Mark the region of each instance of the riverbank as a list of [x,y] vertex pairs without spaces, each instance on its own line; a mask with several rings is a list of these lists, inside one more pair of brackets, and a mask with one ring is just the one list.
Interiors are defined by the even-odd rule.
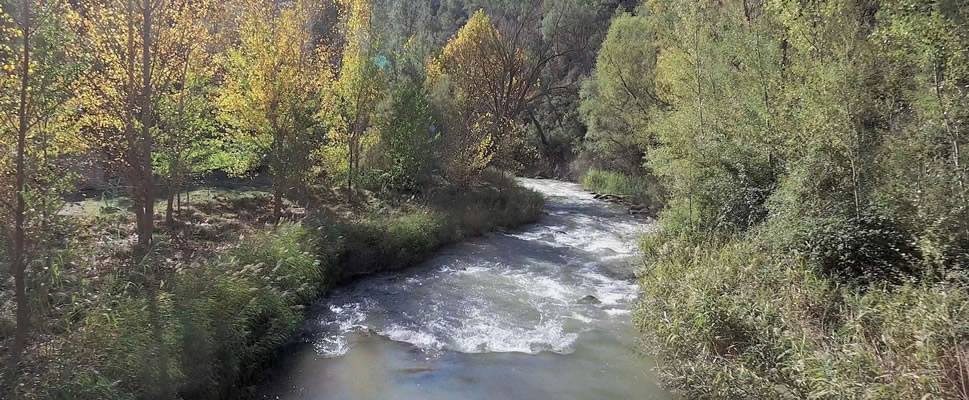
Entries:
[[[254,219],[215,220],[216,215],[240,216],[263,209],[263,201],[250,199],[197,205],[218,209],[192,222],[192,236],[211,239],[203,251],[188,252],[180,246],[177,232],[155,241],[162,244],[135,269],[106,265],[125,256],[87,249],[85,256],[55,265],[73,279],[52,285],[51,293],[78,293],[53,305],[58,323],[47,323],[26,354],[21,375],[6,378],[5,399],[134,399],[179,397],[185,399],[239,398],[249,394],[248,384],[302,323],[304,306],[336,285],[377,271],[406,267],[423,259],[441,246],[490,231],[509,228],[537,220],[542,212],[542,196],[491,173],[483,184],[468,190],[443,190],[420,202],[369,202],[352,210],[326,205],[308,213],[292,205],[287,211],[292,221],[273,228]],[[121,242],[100,240],[95,247],[119,252]],[[98,275],[82,273],[99,269]]]
[[593,193],[596,199],[614,203],[627,207],[630,214],[644,217],[655,218],[659,212],[663,201],[663,193],[654,189],[659,186],[647,181],[642,177],[631,177],[618,172],[592,168],[587,171],[580,179],[582,186]]
[[966,316],[969,311],[969,290],[960,280],[884,282],[868,286],[838,283],[822,273],[810,260],[771,246],[767,235],[752,233],[720,243],[699,243],[686,236],[671,235],[660,230],[643,241],[647,270],[640,281],[644,296],[635,316],[647,350],[664,361],[659,371],[665,386],[689,399],[734,399],[745,398],[794,399],[969,399],[969,327]]

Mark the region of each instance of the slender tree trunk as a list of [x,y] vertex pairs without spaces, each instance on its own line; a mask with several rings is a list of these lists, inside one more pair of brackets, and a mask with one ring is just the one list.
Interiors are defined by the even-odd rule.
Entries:
[[25,230],[26,208],[24,194],[26,183],[25,153],[26,149],[26,139],[28,127],[27,108],[29,80],[30,30],[30,0],[24,0],[22,4],[22,35],[23,53],[21,58],[20,99],[18,114],[19,121],[15,167],[16,171],[16,177],[15,190],[16,194],[15,217],[12,258],[12,267],[15,283],[15,295],[17,307],[16,318],[16,329],[11,361],[15,363],[19,358],[26,345],[29,320],[28,302],[26,290],[26,265],[25,248],[26,234]]
[[549,145],[548,141],[547,136],[543,127],[536,117],[534,112],[531,107],[526,107],[527,112],[528,116],[532,123],[535,127],[538,134],[543,147],[542,150],[543,156],[551,163],[549,151]]
[[281,221],[282,215],[282,196],[281,183],[277,182],[274,182],[273,189],[273,206],[274,210],[273,213],[274,223],[278,225]]
[[273,139],[272,148],[274,153],[271,157],[271,164],[274,166],[271,168],[273,196],[273,222],[277,225],[281,222],[282,214],[282,207],[283,187],[285,178],[282,155],[282,143],[283,131],[278,128],[277,118],[274,112],[271,122],[273,133]]
[[[166,213],[166,223],[170,226],[174,226],[174,204],[177,196],[179,216],[181,218],[180,195],[181,184],[185,174],[182,170],[183,149],[178,139],[171,145],[175,149],[171,149],[174,156],[169,169],[169,189]],[[186,55],[185,62],[179,80],[180,90],[178,104],[176,121],[176,126],[168,128],[169,136],[174,137],[177,135],[177,130],[184,129],[184,110],[185,96],[187,91],[186,86],[186,80],[191,52],[189,51]]]
[[171,188],[168,194],[167,199],[166,214],[165,216],[166,222],[169,226],[173,226],[175,221],[174,219],[175,199],[175,193],[174,188]]
[[[152,161],[153,141],[151,130],[153,126],[152,105],[152,75],[151,62],[153,1],[143,0],[142,5],[142,75],[143,101],[141,113],[142,130],[141,135],[140,167],[142,174],[140,182],[143,199],[143,210],[138,239],[142,257],[146,257],[151,245],[154,226],[154,181]],[[158,375],[158,396],[159,400],[172,398],[168,370],[169,364],[167,347],[164,341],[161,320],[158,308],[158,284],[155,265],[149,261],[146,267],[149,272],[149,283],[148,281],[151,332],[156,345],[157,363],[160,367]]]
[[853,195],[856,217],[860,217],[861,213],[861,202],[859,188],[860,183],[859,174],[857,168],[857,164],[855,160],[855,156],[851,155],[850,163],[852,182]]
[[152,162],[152,151],[153,139],[151,133],[152,122],[151,107],[152,98],[151,53],[152,39],[151,35],[152,27],[152,1],[144,0],[142,9],[143,13],[143,24],[142,28],[143,42],[142,50],[143,96],[143,106],[141,112],[142,131],[141,163],[142,177],[141,182],[144,201],[144,208],[143,219],[139,233],[139,246],[150,246],[153,232],[154,202],[154,188]]
[[957,182],[959,187],[959,194],[962,201],[966,202],[965,177],[965,171],[961,165],[961,157],[958,133],[953,130],[950,123],[948,112],[944,99],[942,91],[942,72],[937,61],[934,66],[934,82],[936,98],[938,104],[940,108],[942,122],[946,132],[951,142],[952,148],[952,152],[953,166],[956,173]]
[[[135,20],[134,13],[135,7],[134,0],[127,0],[126,17],[127,32],[126,49],[126,84],[124,122],[124,134],[127,146],[124,154],[126,173],[136,218],[136,234],[141,235],[144,211],[142,194],[140,188],[141,171],[139,169],[138,145],[135,135],[134,117],[135,109],[135,59],[136,55],[135,40]],[[139,245],[135,250],[140,251]],[[119,236],[120,232],[120,221],[119,223]]]
[[351,137],[348,141],[348,147],[349,155],[348,164],[347,187],[347,200],[348,202],[352,201],[352,188],[354,168],[354,148],[353,139],[354,133],[351,132]]

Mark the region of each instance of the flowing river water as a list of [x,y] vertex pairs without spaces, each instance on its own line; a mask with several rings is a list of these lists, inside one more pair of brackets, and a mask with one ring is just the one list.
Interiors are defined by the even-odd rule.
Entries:
[[634,278],[637,237],[650,227],[644,221],[627,215],[621,207],[599,201],[574,184],[548,180],[521,179],[522,184],[546,195],[545,218],[516,232],[492,234],[443,249],[424,264],[403,271],[371,276],[333,291],[310,310],[301,341],[287,349],[273,379],[261,392],[264,399],[325,399],[330,400],[431,399],[670,399],[670,395],[658,387],[651,371],[656,362],[638,352],[631,313],[639,293]]

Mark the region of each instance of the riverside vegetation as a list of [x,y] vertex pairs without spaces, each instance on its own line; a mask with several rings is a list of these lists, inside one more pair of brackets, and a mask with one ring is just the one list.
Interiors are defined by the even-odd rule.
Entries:
[[[406,18],[430,18],[426,4],[414,10],[366,0],[310,1],[89,1],[27,0],[1,2],[0,39],[3,133],[0,137],[0,273],[0,397],[14,399],[238,398],[248,396],[281,345],[292,339],[303,319],[303,308],[334,286],[367,274],[415,265],[439,247],[462,239],[538,220],[544,206],[541,195],[516,185],[509,172],[552,169],[553,161],[535,148],[523,121],[523,109],[534,106],[549,65],[565,41],[524,41],[535,36],[501,34],[517,27],[533,29],[536,19],[494,22],[482,11],[459,3],[447,6],[461,10],[446,30],[425,31]],[[493,92],[455,60],[478,56],[495,82],[513,82],[515,88],[500,105],[488,102]]]
[[656,231],[644,239],[643,300],[637,316],[646,350],[664,360],[659,368],[665,384],[687,398],[844,399],[969,399],[969,205],[967,201],[969,105],[969,5],[962,1],[881,0],[777,1],[649,1],[614,19],[598,55],[596,70],[582,88],[581,116],[590,128],[585,143],[591,160],[622,175],[592,171],[585,181],[591,188],[629,194],[642,193],[642,183],[656,180],[651,192],[667,198]]
[[969,399],[969,155],[969,4],[960,0],[427,0],[135,0],[123,1],[3,0],[0,8],[0,231],[0,397],[15,399],[236,398],[250,396],[263,370],[303,320],[303,307],[337,284],[367,274],[414,264],[442,245],[470,236],[534,221],[542,214],[542,198],[509,179],[511,173],[579,179],[590,189],[660,211],[656,230],[643,239],[642,301],[636,317],[645,351],[663,360],[658,368],[664,384],[686,398]]

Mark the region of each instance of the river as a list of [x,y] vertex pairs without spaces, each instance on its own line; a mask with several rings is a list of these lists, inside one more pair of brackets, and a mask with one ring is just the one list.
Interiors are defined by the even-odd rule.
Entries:
[[546,180],[521,179],[520,183],[547,196],[545,218],[516,232],[492,234],[445,248],[424,264],[399,272],[375,275],[335,290],[312,307],[299,342],[285,349],[283,360],[273,373],[274,379],[261,390],[263,399],[314,399],[343,400],[402,399],[670,399],[670,395],[658,387],[651,370],[656,361],[638,352],[631,313],[639,292],[632,275],[637,263],[636,238],[651,226],[626,214],[621,207],[598,201],[575,184]]

